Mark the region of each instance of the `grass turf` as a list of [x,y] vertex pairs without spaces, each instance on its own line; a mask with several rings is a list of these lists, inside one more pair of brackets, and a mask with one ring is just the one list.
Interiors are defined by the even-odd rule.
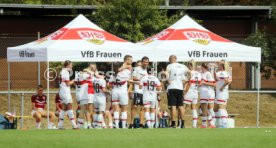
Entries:
[[74,147],[110,147],[114,148],[121,147],[121,148],[128,147],[137,147],[141,148],[154,147],[184,147],[189,148],[193,147],[198,148],[198,147],[205,148],[203,147],[214,148],[214,147],[221,148],[262,148],[260,147],[269,148],[275,148],[276,142],[276,129],[261,128],[257,129],[251,128],[253,129],[157,129],[147,130],[143,129],[131,130],[4,130],[0,131],[0,148],[11,147],[11,148],[30,147],[43,148],[56,147],[60,148],[67,147],[65,148]]

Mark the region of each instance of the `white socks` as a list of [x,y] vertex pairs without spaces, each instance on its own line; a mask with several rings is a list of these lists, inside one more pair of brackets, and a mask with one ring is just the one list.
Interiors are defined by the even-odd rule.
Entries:
[[212,109],[208,109],[209,115],[208,114],[208,119],[210,126],[215,126],[214,120],[215,114],[213,108]]
[[151,125],[151,127],[149,128],[153,128],[155,123],[155,113],[150,113]]
[[207,126],[207,117],[206,116],[202,116],[202,126],[208,127]]
[[36,129],[40,129],[41,125],[41,122],[36,122]]
[[151,120],[150,113],[149,112],[145,112],[145,117],[147,126],[150,127],[151,125]]
[[219,123],[220,126],[227,127],[227,122],[228,114],[226,110],[224,109],[219,109],[220,121],[221,119],[220,125]]
[[77,123],[78,127],[79,128],[83,128],[84,120],[85,119],[78,118],[78,125]]
[[127,118],[127,112],[122,112],[121,115],[122,124],[122,128],[126,128]]
[[119,127],[119,112],[115,111],[114,114],[115,128],[118,129]]
[[198,116],[197,111],[195,108],[193,111],[192,109],[192,115],[193,119],[192,123],[192,127],[195,128],[197,127]]
[[72,123],[73,128],[77,128],[76,122],[75,122],[73,110],[68,110],[67,112],[70,119],[71,125]]
[[59,114],[59,121],[58,126],[59,128],[63,128],[63,124],[64,120],[65,111],[61,110]]

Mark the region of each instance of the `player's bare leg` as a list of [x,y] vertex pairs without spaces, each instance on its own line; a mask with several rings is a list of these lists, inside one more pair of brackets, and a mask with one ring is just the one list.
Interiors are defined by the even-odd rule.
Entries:
[[197,105],[196,104],[192,104],[191,106],[193,121],[192,122],[192,126],[193,128],[197,128],[198,115],[197,110]]
[[[136,115],[137,111],[137,105],[132,104],[131,109],[131,118],[130,127],[128,128],[133,128],[134,124],[134,119]],[[134,103],[134,102],[133,101],[133,103]],[[141,120],[141,119],[140,118],[140,120]]]
[[119,129],[119,113],[120,109],[119,104],[114,104],[113,107],[114,112],[114,116],[115,128],[118,129]]
[[155,113],[155,108],[151,108],[150,111],[150,119],[151,123],[150,128],[153,128],[155,123],[156,123],[155,120],[156,122]]
[[86,118],[88,123],[87,124],[88,129],[92,128],[91,124],[92,122],[93,111],[94,107],[93,103],[89,103],[87,106],[86,111]]
[[125,129],[127,128],[127,107],[129,106],[125,105],[121,105],[121,116],[122,124],[122,128]]
[[214,120],[215,116],[214,109],[214,103],[208,103],[208,117],[209,127],[211,128],[215,128],[215,124]]
[[145,119],[144,114],[144,106],[142,105],[140,105],[140,112],[139,110],[140,115],[139,113],[140,121],[139,127],[143,127],[144,125],[144,117]]
[[[54,124],[55,116],[56,115],[52,112],[49,112],[49,124],[48,129],[57,129]],[[48,115],[46,111],[42,111],[44,112],[41,112],[41,117],[43,118],[47,118]]]
[[208,104],[206,103],[201,103],[202,115],[202,124],[201,128],[207,128],[207,123],[208,109],[207,108]]
[[171,106],[171,121],[172,119],[171,126],[169,127],[175,128],[176,125],[175,124],[177,111],[176,113],[176,106]]
[[113,126],[112,119],[113,121],[112,116],[109,110],[106,110],[105,113],[105,118],[107,118],[109,123],[108,126],[108,128],[113,128]]
[[184,119],[185,114],[184,116],[185,112],[185,110],[183,106],[179,106],[178,108],[181,120],[181,121],[180,125],[181,124],[180,128],[185,128]]
[[37,111],[36,111],[33,116],[36,120],[36,129],[40,129],[41,127],[41,122],[42,118],[40,113]]

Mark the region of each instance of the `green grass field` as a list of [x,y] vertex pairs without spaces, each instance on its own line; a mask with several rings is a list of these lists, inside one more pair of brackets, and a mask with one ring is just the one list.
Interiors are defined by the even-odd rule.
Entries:
[[130,147],[144,148],[151,147],[165,147],[169,148],[180,147],[192,148],[190,147],[201,148],[205,147],[212,148],[216,147],[221,148],[276,148],[276,129],[269,129],[265,128],[253,129],[246,129],[156,129],[148,130],[144,129],[128,130],[51,130],[4,130],[0,131],[0,148],[18,148],[22,147],[27,148],[31,147],[42,148],[59,147],[57,148],[82,147],[80,148],[88,147],[92,148],[105,147],[115,148],[119,147],[123,148]]

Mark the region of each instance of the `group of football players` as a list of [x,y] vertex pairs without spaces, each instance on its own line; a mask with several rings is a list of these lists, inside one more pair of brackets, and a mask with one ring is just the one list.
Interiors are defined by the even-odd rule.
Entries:
[[[72,125],[73,129],[81,129],[85,128],[89,129],[98,128],[96,129],[109,128],[121,129],[134,128],[155,128],[160,116],[156,115],[160,113],[160,93],[167,93],[168,106],[170,110],[170,128],[185,128],[184,117],[187,109],[191,107],[192,113],[192,127],[197,128],[197,120],[200,113],[202,116],[202,124],[199,128],[227,128],[227,122],[228,114],[226,110],[226,105],[229,97],[228,88],[231,81],[231,77],[226,69],[228,67],[228,63],[224,61],[218,62],[216,67],[204,62],[199,66],[192,60],[186,65],[178,63],[176,55],[169,56],[169,63],[161,75],[156,73],[156,69],[150,66],[150,59],[146,56],[141,59],[141,61],[137,61],[134,69],[132,66],[132,56],[126,55],[123,63],[114,63],[112,69],[112,73],[104,73],[97,69],[96,64],[90,63],[88,67],[75,73],[75,78],[71,80],[73,64],[69,59],[63,63],[63,67],[60,72],[59,83],[59,91],[56,97],[56,113],[51,112],[47,113],[45,107],[47,100],[47,96],[43,94],[43,86],[38,84],[37,93],[31,97],[32,107],[32,115],[36,120],[36,128],[41,129],[41,119],[49,117],[48,129],[64,129],[64,119],[68,117]],[[78,106],[76,114],[73,110],[73,103],[71,87],[75,85],[76,101]],[[137,109],[139,106],[140,110],[138,114],[140,119],[139,125],[134,126],[134,119],[137,115]],[[128,112],[129,100],[132,100],[131,107],[130,120],[128,120]],[[54,125],[55,117],[58,117],[58,123],[57,127]],[[198,106],[198,100],[200,100],[200,106]],[[108,120],[108,125],[105,124]]]

